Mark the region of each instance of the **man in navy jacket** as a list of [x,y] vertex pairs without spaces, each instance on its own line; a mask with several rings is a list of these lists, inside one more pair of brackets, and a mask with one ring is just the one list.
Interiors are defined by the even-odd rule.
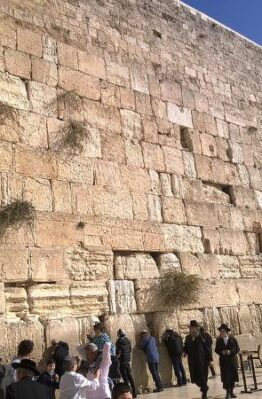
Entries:
[[144,330],[140,333],[140,337],[139,348],[145,352],[149,369],[151,373],[156,386],[156,388],[153,392],[159,392],[163,391],[163,386],[160,374],[159,373],[159,354],[157,349],[156,342],[155,338],[146,330]]

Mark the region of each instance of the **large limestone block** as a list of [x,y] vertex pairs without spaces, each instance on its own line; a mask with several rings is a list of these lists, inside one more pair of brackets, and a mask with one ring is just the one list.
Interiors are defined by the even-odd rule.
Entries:
[[52,200],[51,185],[49,179],[41,179],[25,178],[24,195],[24,199],[30,202],[34,206],[36,210],[43,211],[52,211]]
[[[228,280],[217,280],[213,282],[203,281],[199,299],[193,304],[192,308],[203,308],[215,306],[217,307],[238,305],[239,301],[239,297],[236,289],[236,285],[235,280],[226,279]],[[220,294],[223,293],[223,295]]]
[[11,317],[10,316],[9,313],[13,314],[11,315],[16,315],[16,314],[20,315],[24,313],[28,313],[29,309],[29,305],[27,299],[27,293],[25,288],[15,287],[7,287],[5,290],[5,298],[6,306],[7,318]]
[[[179,258],[173,253],[166,253],[156,256],[156,258],[157,264],[161,275],[166,272],[179,271],[181,271],[181,267]],[[150,277],[153,278],[153,276]]]
[[94,213],[96,216],[100,216],[112,218],[129,219],[133,218],[132,206],[132,202],[131,195],[124,191],[110,191],[106,188],[95,186],[93,192],[93,201]]
[[25,83],[20,79],[12,76],[6,73],[0,72],[0,82],[1,100],[3,103],[16,108],[24,110],[29,110],[29,102],[27,97],[27,93]]
[[262,276],[262,258],[261,254],[256,256],[242,256],[238,257],[240,267],[241,275],[244,278],[261,278]]
[[72,196],[71,187],[69,183],[64,181],[58,180],[53,180],[52,185],[53,198],[54,206],[54,210],[57,212],[62,212],[71,213],[72,211],[72,202],[71,204]]
[[132,313],[136,313],[137,309],[135,297],[135,293],[133,281],[123,280],[110,280],[108,283],[109,298],[110,308],[111,313],[115,314]]
[[32,79],[35,81],[51,86],[55,87],[57,86],[58,80],[57,68],[56,64],[49,62],[48,61],[36,58],[32,58]]
[[248,245],[246,236],[243,231],[237,230],[225,229],[221,229],[219,230],[220,240],[220,246],[221,250],[219,251],[223,253],[223,254],[238,255],[243,255],[247,254],[248,250]]
[[39,314],[42,316],[52,316],[61,314],[63,316],[71,312],[71,307],[69,289],[68,285],[44,284],[38,284],[36,285],[32,285],[28,290],[28,297],[30,305],[30,312],[34,314]]
[[81,241],[82,237],[81,231],[76,229],[76,222],[71,222],[64,220],[42,220],[39,219],[35,221],[36,244],[40,247],[54,247],[58,245],[64,247],[74,244],[78,241]]
[[238,185],[239,183],[239,178],[237,170],[236,165],[217,159],[212,160],[213,181],[218,184],[231,185]]
[[0,248],[0,266],[2,281],[9,282],[23,282],[28,280],[29,276],[29,251],[25,249],[16,249],[12,247],[5,248]]
[[116,279],[132,280],[142,278],[159,278],[159,272],[156,263],[154,259],[150,254],[140,253],[136,253],[129,255],[116,255],[114,259],[114,267],[115,271]]
[[28,87],[31,107],[33,112],[40,113],[38,114],[49,116],[56,116],[57,106],[56,108],[57,93],[56,88],[47,85],[39,82],[30,81]]
[[214,204],[195,202],[190,201],[192,202],[187,201],[185,204],[186,211],[188,224],[190,225],[201,226],[207,226],[218,227],[219,223],[216,206]]
[[189,326],[190,320],[196,320],[201,324],[203,323],[204,317],[203,313],[201,310],[197,309],[195,310],[177,310],[176,315],[177,315],[178,325],[179,332],[184,335],[188,334],[189,332]]
[[170,122],[186,127],[191,128],[193,128],[193,124],[191,110],[187,108],[181,108],[178,106],[172,103],[168,103],[167,105],[168,119]]
[[16,48],[16,37],[17,39],[16,30],[16,26],[15,26],[11,24],[3,18],[1,21],[0,26],[0,45],[14,49]]
[[10,49],[6,49],[5,52],[5,62],[7,71],[12,75],[18,76],[25,79],[30,79],[31,67],[31,61],[29,55],[23,53],[19,51],[17,51]]
[[142,279],[135,281],[135,288],[137,308],[138,313],[149,313],[161,311],[165,311],[166,309],[165,305],[162,303],[160,295],[160,283],[159,279]]
[[83,107],[84,117],[88,123],[89,123],[94,127],[107,131],[121,133],[121,127],[120,114],[117,108],[110,106],[106,106],[98,102],[85,99],[83,101]]
[[89,185],[93,185],[94,177],[94,159],[86,159],[82,160],[76,159],[68,159],[66,160],[60,160],[57,165],[57,170],[58,178],[62,180],[79,183],[84,183]]
[[261,313],[259,307],[255,305],[251,305],[247,306],[243,305],[245,306],[240,306],[238,313],[239,325],[241,334],[245,334],[250,333],[253,335],[260,333],[261,325]]
[[242,279],[238,281],[237,282],[237,288],[239,296],[239,300],[240,304],[261,304],[262,300],[261,297],[262,285],[262,281],[259,279],[252,280],[250,279]]
[[107,187],[105,186],[116,188],[120,188],[120,175],[119,166],[116,162],[112,162],[101,160],[97,160],[95,165],[95,179],[96,179],[95,183],[100,186]]
[[2,142],[0,144],[0,164],[1,172],[7,172],[12,170],[13,166],[13,154],[12,143]]
[[186,215],[186,213],[183,201],[179,199],[175,199],[170,197],[162,197],[162,209],[163,219],[165,223],[186,224],[187,220]]
[[181,105],[182,99],[181,90],[181,86],[177,83],[175,81],[169,80],[164,80],[161,84],[160,86],[161,90],[162,98],[164,101],[169,101],[175,104]]
[[17,44],[18,50],[25,52],[31,55],[34,55],[41,58],[42,56],[43,49],[42,40],[42,35],[38,33],[33,32],[33,31],[28,29],[24,29],[19,27],[17,31]]
[[47,136],[46,119],[44,116],[34,113],[30,112],[20,111],[18,116],[19,130],[19,136],[21,143],[35,147],[46,148],[48,147]]
[[6,323],[2,323],[1,329],[0,348],[2,349],[1,353],[4,358],[9,358],[11,362],[11,360],[17,351],[17,347],[20,342],[25,339],[32,339],[35,345],[32,354],[32,359],[37,362],[38,362],[42,355],[44,343],[44,329],[42,324],[38,321],[30,320],[26,321],[20,320],[12,322]]
[[162,221],[161,202],[159,197],[155,195],[148,194],[147,198],[148,200],[148,210],[149,220],[154,221],[160,222]]
[[95,54],[79,51],[77,55],[78,55],[78,59],[79,69],[80,71],[85,73],[86,74],[94,76],[101,79],[105,79],[106,76],[105,65],[104,59],[95,55]]
[[89,98],[87,99],[100,100],[100,83],[99,79],[93,76],[87,75],[81,72],[77,71],[64,67],[60,67],[58,72],[59,82],[59,86],[63,89],[69,92],[74,90],[79,96]]
[[27,148],[20,146],[16,150],[15,156],[16,164],[16,172],[29,176],[39,178],[46,178],[48,179],[56,177],[57,169],[56,161],[54,157],[48,153],[37,151],[30,150]]
[[76,247],[72,248],[66,249],[64,255],[65,269],[70,277],[71,280],[79,281],[86,280],[91,281],[89,280],[95,281],[99,280],[105,281],[113,277],[113,253],[110,251],[90,251],[82,247]]
[[164,224],[161,226],[161,230],[164,236],[165,246],[167,251],[191,252],[196,253],[198,252],[203,254],[204,250],[202,240],[202,235],[200,227],[188,226],[180,225],[182,226],[171,224]]
[[255,191],[244,187],[239,186],[237,187],[232,187],[232,197],[234,205],[238,207],[248,208],[253,209],[257,209],[257,200],[256,196]]
[[122,109],[120,111],[122,127],[123,132],[123,136],[127,139],[131,140],[132,139],[136,139],[140,140],[142,139],[142,135],[141,118],[140,114],[134,112],[130,110]]
[[219,274],[221,278],[239,278],[241,277],[240,272],[240,267],[237,256],[219,256],[217,257],[219,268]]
[[170,311],[166,312],[158,312],[154,313],[153,317],[152,326],[152,332],[155,338],[161,343],[162,339],[163,335],[167,328],[172,328],[176,331],[179,331],[178,318],[178,312],[175,312]]
[[149,94],[148,82],[148,78],[143,66],[139,64],[135,64],[130,68],[131,78],[131,86],[133,90],[140,92],[140,93]]
[[55,282],[60,281],[64,278],[63,263],[63,255],[62,251],[53,249],[45,250],[37,249],[31,250],[30,259],[30,269],[31,279],[36,282]]
[[184,165],[181,150],[171,147],[167,146],[163,146],[164,159],[165,165],[165,171],[168,173],[174,173],[178,175],[183,175],[184,173]]
[[122,165],[120,171],[121,186],[125,189],[131,192],[141,193],[142,194],[151,192],[150,187],[150,178],[146,170],[144,169],[131,166],[128,166]]
[[211,254],[198,254],[186,253],[181,252],[179,256],[181,261],[182,269],[185,273],[192,274],[196,274],[200,276],[205,279],[213,279],[218,278],[219,274],[218,264],[217,257]]
[[[134,314],[116,314],[114,315],[109,315],[106,319],[105,324],[108,331],[113,342],[117,341],[117,330],[116,326],[122,329],[126,332],[127,337],[130,339],[133,349],[135,348],[138,335],[143,329],[147,329],[147,327],[145,315],[141,314],[142,315]],[[133,355],[134,357],[134,352]]]
[[194,155],[192,153],[185,151],[183,151],[183,159],[185,176],[193,178],[196,178],[197,176],[195,165]]
[[65,317],[62,319],[58,319],[50,320],[44,323],[46,334],[46,339],[47,347],[49,347],[53,339],[59,341],[68,342],[70,349],[70,354],[79,355],[76,350],[77,346],[81,343],[80,340],[80,321],[75,318]]
[[142,147],[145,166],[146,168],[162,172],[165,171],[165,166],[164,157],[162,149],[159,145],[150,143],[142,142]]
[[107,298],[108,296],[108,292],[104,283],[102,282],[81,282],[77,283],[71,283],[69,291],[70,297],[71,313],[74,315],[83,315],[98,314],[102,314],[108,311],[108,302]]
[[227,307],[222,307],[220,310],[221,318],[221,322],[226,323],[231,327],[233,335],[234,334],[235,335],[239,334],[239,320],[238,313],[239,307],[233,306],[225,306]]

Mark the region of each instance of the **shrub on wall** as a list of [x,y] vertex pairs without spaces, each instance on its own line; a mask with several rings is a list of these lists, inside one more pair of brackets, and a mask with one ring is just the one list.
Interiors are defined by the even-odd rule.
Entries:
[[26,201],[25,201],[16,200],[8,204],[0,210],[0,225],[6,228],[9,226],[15,225],[32,220],[34,214],[34,210],[35,210],[33,206],[30,202]]
[[201,288],[201,279],[196,275],[188,275],[182,272],[167,271],[164,275],[160,282],[160,291],[161,299],[164,305],[171,307],[177,308],[194,303],[198,299]]

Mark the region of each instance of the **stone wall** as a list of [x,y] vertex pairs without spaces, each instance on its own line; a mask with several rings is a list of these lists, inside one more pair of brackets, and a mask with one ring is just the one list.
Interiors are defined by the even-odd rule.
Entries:
[[[158,339],[166,326],[171,324],[184,334],[190,319],[195,318],[204,323],[214,336],[220,321],[228,322],[239,337],[242,347],[253,346],[262,340],[262,158],[261,110],[262,92],[261,48],[174,0],[2,0],[0,6],[0,198],[2,207],[16,199],[32,202],[36,210],[33,221],[5,229],[1,225],[0,356],[11,357],[20,338],[32,337],[36,343],[35,358],[39,357],[52,338],[66,339],[73,349],[83,341],[92,324],[100,315],[107,314],[107,323],[114,339],[117,327],[124,327],[134,342],[136,332],[148,326]],[[159,280],[167,268],[200,275],[205,280],[199,302],[176,312],[161,305],[158,296]],[[70,122],[84,124],[88,133],[82,153],[72,155],[59,145]],[[133,361],[138,385],[147,386],[147,379],[140,355],[135,348]],[[164,348],[160,347],[162,372],[167,383],[171,377],[170,364],[166,364]]]

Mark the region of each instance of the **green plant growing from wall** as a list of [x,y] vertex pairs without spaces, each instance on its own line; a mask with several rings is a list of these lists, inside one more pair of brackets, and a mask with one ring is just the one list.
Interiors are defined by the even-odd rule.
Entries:
[[88,130],[86,127],[85,123],[78,121],[70,120],[66,125],[63,130],[63,137],[61,141],[61,147],[65,149],[69,154],[74,155],[80,154],[83,152],[84,146],[84,142],[89,136]]
[[195,302],[198,298],[200,293],[201,287],[201,278],[196,275],[189,275],[182,272],[171,271],[167,271],[163,276],[160,281],[160,294],[162,303],[166,306],[176,308],[180,308],[186,305],[189,305]]
[[4,228],[5,229],[10,226],[16,226],[22,223],[27,222],[28,222],[33,219],[35,209],[34,207],[30,202],[26,201],[24,201],[16,200],[8,204],[1,209],[0,210],[0,226]]
[[5,120],[15,121],[17,117],[17,111],[13,108],[6,104],[2,102],[0,102],[0,125],[4,124],[7,121]]

